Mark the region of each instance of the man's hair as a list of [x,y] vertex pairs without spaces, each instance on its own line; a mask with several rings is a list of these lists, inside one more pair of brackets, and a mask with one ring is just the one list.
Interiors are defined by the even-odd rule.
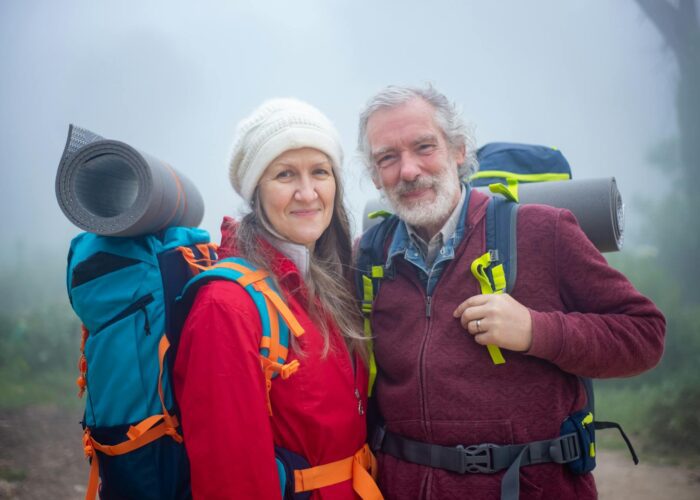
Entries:
[[455,150],[465,147],[465,161],[457,167],[461,178],[477,171],[478,163],[476,156],[476,141],[471,127],[465,124],[456,105],[448,100],[446,96],[435,89],[430,83],[424,87],[397,86],[392,85],[385,88],[369,99],[360,117],[358,140],[358,150],[371,176],[376,179],[377,173],[372,161],[369,140],[367,136],[367,126],[370,118],[376,111],[398,107],[416,98],[422,99],[433,107],[435,111],[434,118],[437,125],[442,131],[449,146]]

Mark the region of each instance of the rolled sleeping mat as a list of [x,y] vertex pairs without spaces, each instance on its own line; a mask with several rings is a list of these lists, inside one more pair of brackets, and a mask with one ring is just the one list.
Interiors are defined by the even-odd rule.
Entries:
[[56,195],[60,208],[70,221],[85,231],[108,236],[120,236],[125,237],[153,233],[171,226],[198,226],[203,217],[204,207],[202,198],[192,182],[169,165],[120,141],[108,140],[85,129],[70,124],[66,145],[60,161],[56,178]]
[[[624,205],[614,177],[606,178],[581,179],[553,182],[522,183],[518,185],[520,204],[543,204],[570,210],[576,217],[583,231],[600,252],[610,252],[622,250],[624,236]],[[375,199],[366,204],[363,216],[363,231],[381,221],[381,216],[371,220],[367,215],[378,210],[391,210],[385,202]],[[493,195],[486,187],[474,188],[486,194]]]

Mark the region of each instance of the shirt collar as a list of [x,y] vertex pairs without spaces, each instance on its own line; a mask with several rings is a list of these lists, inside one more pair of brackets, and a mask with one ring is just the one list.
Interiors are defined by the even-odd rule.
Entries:
[[[439,237],[443,243],[438,249],[448,245],[451,249],[450,254],[453,254],[454,249],[461,240],[465,230],[466,210],[467,212],[471,190],[469,184],[463,183],[461,186],[461,195],[460,200],[443,227],[431,240],[432,241]],[[415,243],[411,238],[410,232],[413,230],[401,219],[398,223],[388,250],[385,267],[389,269],[393,257],[399,254],[405,255],[408,251],[415,255],[417,252]],[[419,238],[417,234],[413,231],[415,236]]]

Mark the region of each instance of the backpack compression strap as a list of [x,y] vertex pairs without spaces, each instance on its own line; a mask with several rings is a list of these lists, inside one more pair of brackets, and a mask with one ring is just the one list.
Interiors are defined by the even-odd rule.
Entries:
[[[516,274],[516,220],[518,205],[513,202],[513,198],[509,196],[509,200],[494,196],[489,202],[486,213],[486,252],[472,262],[470,270],[479,283],[482,294],[499,294],[513,290]],[[494,345],[487,345],[488,352],[494,364],[504,364],[505,360],[499,348]]]

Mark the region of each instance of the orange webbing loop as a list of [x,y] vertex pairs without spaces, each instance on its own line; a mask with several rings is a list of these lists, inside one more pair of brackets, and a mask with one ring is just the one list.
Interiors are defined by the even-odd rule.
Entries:
[[[201,259],[196,258],[192,249],[188,247],[181,246],[176,248],[183,256],[189,267],[191,272],[195,275],[201,271],[205,271],[211,268],[211,259],[206,257]],[[209,263],[209,265],[200,264],[200,262]]]
[[201,244],[196,244],[195,246],[203,256],[202,259],[209,262],[210,267],[214,263],[215,259],[210,258],[211,253],[217,254],[216,253],[218,249],[218,245],[211,243],[205,243]]
[[266,398],[269,415],[272,416],[273,414],[271,406],[270,393],[272,382],[272,377],[274,373],[278,373],[283,380],[287,379],[299,369],[300,364],[298,360],[294,360],[286,364],[282,364],[272,361],[268,358],[260,354],[260,359],[266,386]]
[[159,363],[158,390],[163,412],[163,418],[167,427],[169,428],[166,433],[172,437],[176,442],[182,442],[182,438],[176,431],[178,424],[177,419],[169,414],[165,404],[162,383],[163,371],[165,356],[170,346],[167,336],[163,334],[159,343],[158,351]]
[[80,374],[76,380],[76,383],[79,389],[78,393],[78,397],[81,398],[84,394],[87,384],[86,376],[87,368],[87,361],[84,354],[85,347],[89,334],[87,329],[83,323],[81,326],[81,341],[80,352],[81,354],[78,363],[78,367]]
[[219,267],[231,269],[240,273],[242,276],[236,280],[240,285],[244,287],[256,281],[265,279],[269,274],[268,272],[262,269],[252,270],[242,265],[232,262],[227,262],[226,261],[217,263],[215,267]]
[[96,500],[99,483],[99,466],[98,457],[95,452],[90,434],[89,429],[85,429],[83,436],[84,456],[91,461],[90,471],[86,493],[85,500]]
[[[278,358],[286,359],[288,353],[288,349],[280,344],[277,345],[278,351]],[[260,348],[271,348],[271,341],[270,337],[261,337]]]
[[295,485],[295,493],[314,490],[352,479],[353,489],[362,499],[367,500],[383,499],[382,495],[374,480],[376,473],[376,461],[367,444],[360,449],[353,456],[323,465],[294,471]]

